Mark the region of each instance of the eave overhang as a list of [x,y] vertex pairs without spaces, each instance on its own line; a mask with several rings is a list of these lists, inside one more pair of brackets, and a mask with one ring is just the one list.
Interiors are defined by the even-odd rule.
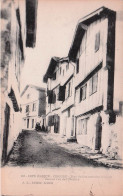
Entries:
[[48,78],[52,78],[53,76],[53,74],[55,70],[58,65],[59,59],[61,58],[57,57],[52,57],[49,64],[48,68],[45,75],[44,74],[43,81],[45,83],[47,83]]
[[19,110],[19,108],[16,97],[13,89],[11,87],[11,90],[9,94],[8,95],[12,102],[15,113],[16,112],[20,111]]
[[16,10],[16,15],[19,27],[19,45],[21,53],[21,59],[24,60],[24,45],[22,37],[22,29],[20,17],[20,11],[18,7]]
[[76,28],[72,44],[70,48],[68,56],[70,61],[76,62],[77,58],[78,52],[79,51],[82,40],[83,37],[88,28],[88,27],[92,22],[97,21],[97,20],[102,18],[103,17],[115,17],[116,14],[117,13],[107,8],[103,7],[100,8],[88,15],[84,17],[80,20],[79,21]]

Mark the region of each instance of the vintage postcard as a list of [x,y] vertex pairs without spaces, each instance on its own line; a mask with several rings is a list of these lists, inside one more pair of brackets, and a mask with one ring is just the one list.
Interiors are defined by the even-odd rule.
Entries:
[[1,0],[1,67],[0,74],[1,84],[0,88],[1,92],[0,116],[1,134],[0,132],[1,142],[1,196],[111,196],[123,196],[123,146],[123,135],[122,131],[123,125],[123,97],[122,93],[123,85],[123,54],[123,0],[109,0],[105,1],[89,0],[83,0],[79,1],[71,0],[58,1],[54,0]]

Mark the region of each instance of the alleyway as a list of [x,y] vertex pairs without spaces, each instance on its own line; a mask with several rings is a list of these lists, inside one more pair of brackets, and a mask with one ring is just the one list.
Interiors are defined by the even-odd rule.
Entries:
[[53,144],[49,143],[44,139],[43,139],[41,135],[35,131],[23,131],[19,136],[17,141],[15,144],[11,154],[8,161],[7,165],[10,166],[24,166],[51,167],[58,167],[63,166],[61,167],[68,166],[93,166],[86,160],[81,157],[82,156],[71,154],[68,151],[67,153],[63,147],[59,147],[57,144]]

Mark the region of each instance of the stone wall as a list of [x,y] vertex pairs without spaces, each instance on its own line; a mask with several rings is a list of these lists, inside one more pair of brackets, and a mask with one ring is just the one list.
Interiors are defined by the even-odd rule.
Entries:
[[123,122],[123,118],[119,116],[117,116],[116,119],[116,123],[114,124],[109,125],[109,133],[110,131],[109,138],[109,145],[107,149],[106,154],[110,156],[113,159],[119,159],[123,158],[122,155],[122,132]]

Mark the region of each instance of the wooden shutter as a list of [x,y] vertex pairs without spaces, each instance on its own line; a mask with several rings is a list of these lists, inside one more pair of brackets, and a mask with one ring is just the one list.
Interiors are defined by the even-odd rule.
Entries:
[[76,66],[76,74],[79,73],[79,59],[77,59]]
[[90,78],[89,83],[89,95],[91,95],[93,91],[92,90],[92,78]]
[[65,86],[60,86],[59,89],[58,100],[60,101],[64,101],[65,99]]
[[80,103],[82,100],[82,91],[83,91],[81,86],[80,91]]
[[93,77],[93,93],[97,92],[98,79],[98,73],[96,73]]
[[54,89],[52,97],[52,103],[56,103],[56,94]]
[[99,31],[96,35],[95,40],[95,52],[99,50],[100,44],[100,33]]
[[82,99],[83,100],[87,99],[86,98],[86,90],[87,86],[86,84],[83,88]]
[[53,103],[53,92],[54,91],[50,90],[48,92],[48,102],[49,104]]

